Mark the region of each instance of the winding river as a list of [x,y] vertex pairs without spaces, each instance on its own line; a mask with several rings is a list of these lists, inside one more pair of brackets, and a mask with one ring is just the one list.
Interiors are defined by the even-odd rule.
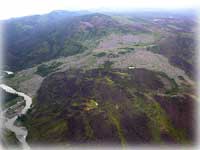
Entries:
[[[23,97],[23,98],[25,101],[25,106],[20,113],[17,114],[17,116],[13,116],[15,117],[8,119],[10,118],[5,118],[5,122],[3,124],[7,129],[14,132],[16,136],[17,139],[21,142],[22,146],[23,149],[26,150],[30,149],[30,148],[27,143],[26,140],[26,139],[28,132],[26,128],[21,126],[17,126],[14,124],[18,116],[19,116],[26,113],[27,111],[31,106],[32,102],[32,98],[25,94],[21,92],[19,92],[12,88],[4,84],[0,84],[0,88],[1,88],[5,91],[12,94],[17,94],[19,96]],[[14,73],[8,71],[3,71],[5,72],[9,75]],[[12,107],[11,105],[10,109]]]

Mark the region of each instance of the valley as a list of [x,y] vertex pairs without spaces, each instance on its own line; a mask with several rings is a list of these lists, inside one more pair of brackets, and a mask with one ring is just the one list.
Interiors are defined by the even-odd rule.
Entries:
[[[119,14],[111,13],[92,13],[82,14],[64,11],[55,11],[48,14],[31,16],[5,20],[5,56],[4,70],[14,71],[14,74],[3,77],[2,83],[28,95],[32,98],[32,107],[25,113],[18,118],[18,122],[27,128],[28,133],[26,140],[29,146],[40,144],[52,144],[72,146],[77,145],[95,145],[100,146],[114,143],[120,146],[125,146],[137,144],[154,144],[158,145],[169,144],[192,145],[195,140],[195,120],[194,115],[197,101],[196,88],[196,43],[195,39],[196,25],[195,15],[188,12],[178,12],[174,14],[170,12],[162,13],[155,12],[147,13],[125,13]],[[5,103],[7,107],[13,104]]]

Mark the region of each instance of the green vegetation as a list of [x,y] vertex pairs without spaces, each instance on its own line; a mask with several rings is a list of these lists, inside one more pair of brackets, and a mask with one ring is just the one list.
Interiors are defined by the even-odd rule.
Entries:
[[127,47],[122,48],[120,49],[124,49],[128,52],[131,52],[135,50],[135,48]]
[[50,136],[54,134],[62,136],[63,132],[66,132],[68,130],[68,126],[66,121],[65,120],[61,120],[50,124],[46,130],[46,132],[44,131],[43,133],[45,134],[42,136]]
[[39,65],[37,68],[37,69],[36,73],[42,76],[42,77],[46,76],[51,73],[56,71],[59,66],[63,64],[60,62],[54,62],[49,65],[45,64],[43,64]]
[[130,24],[134,23],[134,22],[130,20],[130,17],[120,16],[113,16],[112,18],[119,22],[123,24]]
[[9,107],[14,105],[18,102],[24,100],[20,97],[17,97],[13,99],[2,104],[3,109],[9,108]]
[[81,106],[81,103],[79,102],[73,101],[72,104],[73,107],[77,107]]
[[93,55],[97,57],[102,57],[106,56],[106,52],[101,52]]
[[[17,117],[16,122],[18,125],[24,125],[25,122],[27,119],[26,115],[23,114],[23,115],[21,115]],[[28,113],[30,113],[29,111]],[[30,111],[30,110],[29,110]]]
[[[46,41],[45,41],[41,43],[39,49],[38,47],[37,53],[40,53],[41,55],[44,54],[48,54],[50,51],[49,47],[49,43]],[[31,57],[35,55],[34,51],[33,53],[31,53],[27,56]]]
[[154,32],[152,33],[156,40],[158,40],[162,38],[162,34],[158,32]]
[[110,61],[105,61],[103,65],[103,69],[108,71],[113,68],[112,67],[112,66],[114,62]]
[[128,78],[130,75],[128,73],[122,72],[112,72],[115,74],[121,77],[122,78]]
[[13,105],[14,105],[19,101],[23,101],[23,98],[20,97],[16,94],[14,94],[8,93],[3,90],[1,90],[2,94],[1,92],[2,96],[3,94],[2,99],[3,97],[2,102],[2,109],[4,109],[8,108]]
[[133,52],[135,49],[136,48],[124,47],[126,48],[119,48],[124,50],[123,51],[119,51],[118,54],[125,54]]
[[184,135],[182,130],[178,130],[173,127],[169,119],[166,114],[158,103],[152,100],[150,103],[146,104],[144,100],[145,99],[143,99],[139,98],[135,99],[133,103],[134,109],[138,110],[137,111],[145,113],[149,118],[150,120],[149,125],[151,128],[152,134],[155,141],[163,143],[160,137],[161,133],[162,132],[169,133],[169,135],[172,135],[177,141],[181,143],[185,143],[187,141],[185,135]]
[[90,123],[86,117],[87,116],[83,116],[83,121],[85,133],[86,138],[91,139],[89,140],[94,139],[95,139],[93,130],[90,124]]
[[171,87],[171,88],[167,90],[166,90],[165,94],[172,95],[176,95],[179,91],[180,93],[180,89],[178,85],[175,80],[169,77],[164,73],[162,72],[158,72],[159,75],[169,80],[167,81],[170,81],[171,85],[170,83]]
[[148,49],[146,50],[154,52],[155,53],[160,53],[160,47],[158,45],[154,45],[146,48]]
[[8,79],[7,78],[3,81],[9,86],[10,86],[15,89],[19,89],[20,88],[20,84],[23,82],[32,78],[33,74],[17,74],[13,77]]
[[94,100],[93,99],[89,100],[83,104],[85,105],[84,110],[88,111],[94,109],[98,107],[98,103]]
[[[193,23],[185,18],[178,21],[174,21],[172,28],[168,28],[165,24],[169,24],[169,19],[148,14],[148,17],[135,15],[127,17],[124,15],[114,17],[97,13],[88,15],[72,16],[68,14],[50,13],[51,14],[14,19],[5,22],[6,43],[5,52],[7,70],[19,71],[13,76],[9,76],[5,78],[5,83],[16,89],[18,88],[25,89],[23,82],[32,79],[33,75],[32,70],[37,74],[46,78],[43,82],[33,100],[32,108],[28,110],[27,114],[17,117],[17,123],[24,124],[27,128],[29,133],[27,139],[30,144],[38,144],[59,143],[72,145],[78,143],[84,143],[91,144],[109,142],[119,143],[124,146],[131,143],[163,144],[172,142],[176,144],[189,143],[193,142],[192,131],[194,122],[190,120],[193,116],[192,112],[193,108],[193,88],[186,80],[182,79],[183,85],[179,85],[172,79],[165,74],[137,67],[131,70],[130,68],[118,69],[114,63],[118,64],[124,58],[122,55],[128,54],[133,54],[135,50],[139,51],[143,49],[166,56],[171,64],[177,66],[186,72],[186,74],[192,75],[194,71],[194,66],[195,46],[193,36]],[[75,61],[69,63],[69,69],[64,72],[57,72],[62,67],[68,67],[67,63],[62,66],[62,62],[52,62],[53,60],[73,55],[63,62]],[[19,101],[19,97],[12,96],[3,103],[3,107],[7,108]],[[97,51],[101,46],[109,47],[108,51]],[[158,24],[160,21],[153,21],[157,17],[162,19],[162,24]],[[14,139],[13,133],[8,133],[7,137]],[[32,69],[21,72],[20,70],[32,67]],[[106,44],[110,37],[114,37]],[[132,37],[137,34],[141,34],[138,36]],[[175,30],[180,28],[180,32]],[[111,61],[106,61],[109,57]],[[98,64],[102,64],[97,68]],[[23,84],[23,88],[19,87]],[[123,64],[118,67],[123,67]]]
[[15,74],[6,74],[6,76],[5,74],[3,78],[8,79],[15,77]]
[[[171,95],[167,95],[165,94],[167,90],[164,86],[156,86],[160,89],[154,88],[153,90],[152,85],[162,85],[160,78],[156,78],[157,75],[170,81],[171,87],[175,85],[167,75],[162,73],[149,71],[145,69],[141,69],[137,68],[132,71],[125,69],[108,69],[100,68],[98,69],[84,71],[78,70],[69,70],[65,73],[57,73],[52,76],[48,76],[43,84],[47,84],[44,89],[42,85],[38,95],[35,100],[33,109],[24,117],[24,116],[18,118],[19,121],[24,122],[29,131],[28,140],[30,142],[39,142],[42,140],[48,142],[61,142],[70,143],[76,141],[94,142],[96,140],[102,140],[101,137],[107,137],[109,143],[109,140],[119,141],[123,147],[128,143],[130,138],[140,137],[141,143],[145,138],[150,140],[146,142],[160,143],[168,143],[161,135],[166,134],[173,139],[175,143],[189,143],[191,139],[188,139],[186,129],[180,128],[175,128],[174,124],[165,110],[155,98],[155,92],[163,95],[170,100],[172,99]],[[108,68],[109,68],[112,63],[108,62]],[[40,98],[40,94],[42,94],[42,101]],[[163,104],[166,101],[161,99]],[[175,102],[173,105],[177,105]]]
[[105,80],[108,85],[113,85],[114,83],[114,81],[110,78],[107,76],[106,75]]
[[117,53],[119,54],[123,54],[121,55],[126,54],[129,52],[125,51],[121,51],[119,52]]
[[[32,67],[45,61],[48,61],[57,58],[61,56],[66,56],[66,57],[82,53],[88,50],[96,48],[100,40],[106,36],[112,33],[121,33],[125,34],[130,32],[130,30],[122,27],[118,26],[116,21],[109,16],[101,14],[94,14],[79,16],[73,16],[70,21],[67,18],[70,16],[61,17],[56,14],[50,14],[47,16],[37,16],[33,18],[29,19],[28,17],[25,22],[23,18],[15,20],[10,21],[7,25],[10,30],[6,30],[10,38],[8,38],[8,45],[9,49],[14,49],[18,52],[16,54],[10,50],[6,51],[11,57],[8,58],[10,63],[4,65],[8,67],[8,69],[16,70],[16,71],[27,68]],[[86,28],[82,28],[82,22],[88,22],[88,24],[94,24],[94,20],[99,23],[94,27]]]
[[117,111],[116,106],[117,105],[113,105],[115,104],[109,102],[105,102],[103,106],[102,105],[102,109],[106,111],[111,124],[113,125],[117,132],[117,135],[120,140],[122,147],[125,147],[127,143],[126,142],[125,135],[124,137],[123,129],[121,125],[119,112]]
[[119,138],[120,138],[121,144],[123,147],[126,145],[126,140],[123,134],[123,131],[121,126],[120,123],[119,119],[112,114],[109,114],[109,117],[114,126],[116,127]]
[[[154,76],[160,76],[170,81],[172,87],[176,85],[166,74],[137,68],[132,71],[124,69],[114,69],[110,68],[111,62],[107,62],[107,69],[103,68],[85,71],[75,70],[69,70],[65,73],[57,73],[52,76],[48,76],[48,83],[46,79],[45,82],[47,88],[41,88],[38,94],[42,94],[42,100],[38,97],[36,97],[34,106],[30,112],[26,116],[19,117],[18,120],[24,123],[29,130],[28,141],[31,143],[43,141],[50,142],[61,142],[70,143],[76,141],[94,142],[96,140],[102,140],[97,138],[104,136],[112,140],[114,139],[119,141],[123,147],[128,143],[130,138],[140,136],[141,141],[147,138],[149,143],[167,143],[161,135],[166,134],[173,139],[175,143],[190,143],[190,139],[188,139],[185,129],[181,128],[175,128],[172,120],[160,104],[155,98],[155,89],[152,89],[152,85],[161,85],[159,78],[154,82]],[[163,86],[158,86],[159,88],[156,93],[166,94],[167,89]],[[165,95],[167,99],[171,99],[171,96]],[[59,96],[55,94],[60,92]],[[66,88],[65,92],[61,91]],[[71,96],[66,96],[66,94]]]
[[9,130],[5,129],[2,130],[3,137],[4,138],[0,140],[2,140],[4,145],[7,147],[12,147],[19,148],[21,145],[17,138],[16,137],[15,133]]
[[180,91],[178,86],[174,79],[171,79],[172,84],[172,88],[166,91],[165,94],[174,95],[175,95]]
[[66,42],[65,40],[65,43],[63,51],[61,53],[65,56],[70,56],[80,53],[84,52],[87,48],[88,47],[83,46],[80,42],[76,42],[71,40],[67,40]]

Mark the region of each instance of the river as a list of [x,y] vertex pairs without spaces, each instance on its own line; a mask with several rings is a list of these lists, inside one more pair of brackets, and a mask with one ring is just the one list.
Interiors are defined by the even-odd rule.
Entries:
[[[4,126],[9,130],[15,133],[17,139],[21,142],[22,146],[23,149],[26,150],[30,149],[29,145],[27,144],[26,139],[28,132],[26,128],[21,126],[16,126],[15,123],[16,120],[18,116],[19,116],[26,113],[27,111],[31,106],[32,102],[32,98],[25,94],[21,92],[19,92],[12,88],[4,84],[0,84],[0,88],[1,88],[5,91],[12,94],[17,94],[19,96],[23,97],[23,98],[25,101],[25,106],[22,110],[22,111],[12,118],[5,118],[5,121],[3,124],[3,126]],[[9,75],[14,73],[8,71],[3,71],[5,72]],[[5,117],[5,115],[3,116]]]

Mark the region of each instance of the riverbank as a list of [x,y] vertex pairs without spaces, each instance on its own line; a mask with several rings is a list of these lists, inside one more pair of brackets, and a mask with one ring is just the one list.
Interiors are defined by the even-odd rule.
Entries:
[[[2,112],[2,116],[3,122],[2,127],[4,127],[15,134],[16,136],[16,137],[21,144],[23,149],[30,149],[26,141],[26,137],[28,133],[27,129],[26,128],[21,126],[17,126],[15,123],[18,117],[24,114],[26,114],[27,110],[31,107],[32,102],[32,98],[25,94],[21,92],[19,92],[12,88],[4,84],[0,84],[0,88],[6,92],[8,93],[17,95],[21,97],[25,100],[25,106],[22,108],[17,110],[22,110],[17,112],[16,115],[12,116],[13,117],[8,117],[5,115],[7,110],[15,112],[17,111],[12,110],[17,108],[14,106],[20,104],[16,104],[9,107],[9,108]],[[13,73],[11,72],[5,72],[9,75]]]

